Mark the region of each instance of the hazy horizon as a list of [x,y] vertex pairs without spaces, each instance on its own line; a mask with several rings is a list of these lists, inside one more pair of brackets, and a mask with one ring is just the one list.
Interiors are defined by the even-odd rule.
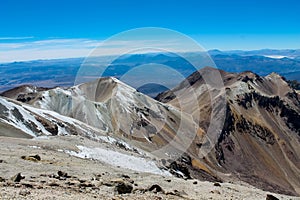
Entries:
[[[55,60],[74,59],[83,59],[89,56],[89,55],[96,47],[93,49],[89,50],[87,54],[81,54],[76,56],[76,53],[73,57],[72,54],[70,57],[66,56],[66,58],[64,55],[56,56],[58,54],[55,54],[51,56],[48,55],[39,57],[30,57],[23,59],[18,58],[11,60],[0,60],[0,64],[4,64],[16,62],[23,62],[40,61]],[[225,50],[221,49],[209,49],[204,52],[218,51],[226,53],[227,52],[248,52],[265,51],[269,51],[267,50],[274,51],[300,51],[300,47],[299,49],[284,49],[286,48],[280,49],[274,49],[265,48],[261,49],[251,49],[247,50],[239,49],[229,49]],[[279,59],[284,57],[288,57],[289,58],[288,56],[280,55],[274,55],[274,57],[266,55],[265,55],[255,54],[259,56],[264,56],[272,58]],[[106,55],[100,55],[95,57],[106,57],[120,55],[118,54],[108,54]],[[153,52],[149,51],[151,52],[139,53],[138,54],[153,54],[157,53],[157,54],[162,53],[164,52]],[[125,54],[128,55],[136,55],[136,53],[132,53],[132,54],[128,53],[130,54]],[[193,53],[193,51],[189,51],[187,52],[183,52],[186,53]],[[278,58],[275,56],[279,56]]]

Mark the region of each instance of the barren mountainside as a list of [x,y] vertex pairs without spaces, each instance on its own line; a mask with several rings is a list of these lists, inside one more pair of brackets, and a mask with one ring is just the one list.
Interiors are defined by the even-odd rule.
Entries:
[[[225,173],[232,173],[243,180],[267,190],[275,190],[284,193],[288,193],[292,194],[299,193],[300,185],[300,134],[299,136],[300,128],[300,98],[298,93],[289,87],[283,78],[277,74],[273,73],[265,77],[261,77],[251,72],[246,72],[238,74],[228,73],[220,71],[224,81],[224,85],[226,96],[226,112],[224,126],[213,151],[204,159],[212,168]],[[218,95],[213,96],[209,94],[214,90],[204,82],[203,77],[212,70],[217,69],[206,68],[193,74],[177,87],[171,90],[158,95],[157,100],[182,109],[178,104],[178,100],[183,101],[193,95],[192,92],[197,95],[198,102],[190,102],[189,106],[185,106],[183,111],[189,113],[194,112],[199,109],[200,116],[195,116],[196,121],[206,132],[211,118],[218,118],[217,114],[211,110],[211,104],[215,102]],[[197,91],[202,88],[201,92]]]
[[[143,94],[114,78],[103,78],[66,89],[62,88],[41,89],[26,86],[3,93],[0,99],[0,122],[6,126],[14,132],[21,132],[16,137],[24,137],[20,130],[24,128],[25,136],[76,134],[95,140],[101,136],[110,136],[118,138],[132,146],[154,155],[157,159],[157,164],[177,177],[216,181],[242,180],[264,190],[293,195],[300,195],[300,97],[298,93],[289,87],[285,80],[276,73],[261,77],[251,72],[236,74],[210,68],[205,68],[194,73],[176,87],[157,96],[155,100]],[[205,77],[212,77],[216,74],[220,74],[223,82],[221,87]],[[208,147],[213,149],[206,154],[202,150]],[[8,132],[0,130],[1,135]]]

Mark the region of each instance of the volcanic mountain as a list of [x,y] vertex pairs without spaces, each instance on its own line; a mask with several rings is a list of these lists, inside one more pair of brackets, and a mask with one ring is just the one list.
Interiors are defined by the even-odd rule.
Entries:
[[[143,94],[114,78],[103,78],[66,89],[62,88],[42,89],[27,86],[11,90],[2,94],[1,102],[1,123],[19,130],[24,129],[24,123],[28,130],[26,135],[54,135],[46,127],[53,125],[55,134],[79,134],[94,140],[104,135],[115,137],[131,145],[154,155],[162,167],[179,177],[188,178],[196,178],[215,181],[242,180],[265,190],[287,194],[300,195],[300,123],[300,106],[299,95],[292,89],[288,85],[283,78],[276,74],[262,77],[250,72],[246,72],[239,74],[229,73],[211,68],[205,68],[194,73],[176,87],[157,96],[155,100]],[[213,80],[217,76],[222,79]],[[74,127],[72,132],[69,127]]]
[[[33,106],[33,109],[48,111],[77,120],[88,126],[93,127],[105,134],[120,138],[133,146],[140,148],[147,152],[150,152],[165,164],[171,164],[187,151],[189,163],[189,168],[194,163],[199,163],[198,156],[198,146],[204,135],[203,131],[193,120],[191,115],[180,111],[175,107],[161,103],[137,91],[133,88],[125,84],[114,78],[101,78],[92,82],[82,84],[67,89],[59,88],[54,88],[46,90],[27,86],[17,88],[3,93],[7,97],[26,103],[25,107]],[[217,175],[211,171],[204,165],[198,164],[196,169],[201,171],[194,176],[207,180],[216,180]],[[185,169],[171,169],[174,174],[181,177],[190,177],[190,173],[182,173]],[[189,155],[193,155],[193,160]],[[97,139],[96,135],[93,139]]]
[[[273,73],[265,77],[261,77],[251,72],[246,72],[238,74],[226,72],[211,68],[204,68],[188,77],[185,81],[173,89],[160,94],[155,99],[174,106],[186,113],[195,113],[200,115],[194,115],[194,121],[207,132],[212,125],[210,120],[223,117],[219,115],[225,115],[224,125],[213,150],[207,156],[202,158],[210,166],[216,170],[221,172],[234,174],[241,179],[252,184],[267,190],[274,190],[284,193],[295,194],[300,192],[300,97],[298,93],[289,87],[285,79],[277,74]],[[208,84],[204,77],[209,77],[213,73],[221,74],[224,84],[224,90],[219,88],[215,88],[213,84]],[[214,104],[224,105],[221,96],[225,97],[226,113],[213,111]],[[188,101],[192,95],[196,96],[197,101]],[[178,102],[187,102],[187,105],[181,106]]]

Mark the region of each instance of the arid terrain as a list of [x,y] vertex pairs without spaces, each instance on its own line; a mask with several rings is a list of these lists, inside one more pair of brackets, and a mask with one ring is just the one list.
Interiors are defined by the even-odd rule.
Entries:
[[[0,171],[1,177],[0,198],[3,199],[250,199],[265,199],[267,194],[271,194],[280,199],[298,199],[300,198],[271,193],[256,188],[244,182],[237,180],[222,183],[214,182],[201,181],[194,179],[185,180],[168,175],[163,175],[148,173],[127,169],[122,166],[111,165],[101,161],[93,159],[84,159],[68,155],[67,151],[80,151],[75,147],[78,145],[108,149],[118,148],[106,143],[93,142],[77,136],[56,136],[56,137],[36,139],[18,139],[5,137],[1,137],[1,155]],[[19,173],[25,178],[19,181],[10,179]],[[34,156],[39,155],[41,159],[22,159],[21,156]],[[137,156],[138,155],[117,149],[125,154]],[[129,192],[124,194],[119,194],[118,191]],[[151,161],[151,159],[145,156],[145,159]]]
[[[264,77],[248,72],[238,74],[226,72],[212,68],[205,68],[194,73],[176,87],[158,95],[154,100],[115,78],[102,78],[68,88],[39,88],[32,86],[22,86],[3,93],[0,98],[0,127],[1,151],[0,163],[1,199],[7,199],[142,199],[273,199],[295,199],[299,199],[300,191],[300,123],[300,96],[280,75],[273,73]],[[216,84],[213,78],[219,75],[222,84]]]

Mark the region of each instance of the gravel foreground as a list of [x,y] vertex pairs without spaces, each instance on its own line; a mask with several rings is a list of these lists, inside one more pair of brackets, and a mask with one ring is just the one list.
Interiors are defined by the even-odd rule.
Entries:
[[100,144],[81,138],[71,136],[69,137],[54,137],[50,139],[36,139],[34,140],[0,137],[0,199],[67,199],[133,199],[237,199],[271,199],[271,196],[267,197],[268,194],[280,199],[300,199],[299,197],[294,197],[267,192],[256,188],[246,183],[236,180],[231,182],[221,183],[215,183],[196,180],[187,180],[176,178],[172,176],[165,176],[133,171],[126,169],[121,166],[113,166],[97,160],[77,158],[65,153],[67,151],[78,151],[75,145],[94,146],[100,146],[103,148],[112,148],[106,144]]

